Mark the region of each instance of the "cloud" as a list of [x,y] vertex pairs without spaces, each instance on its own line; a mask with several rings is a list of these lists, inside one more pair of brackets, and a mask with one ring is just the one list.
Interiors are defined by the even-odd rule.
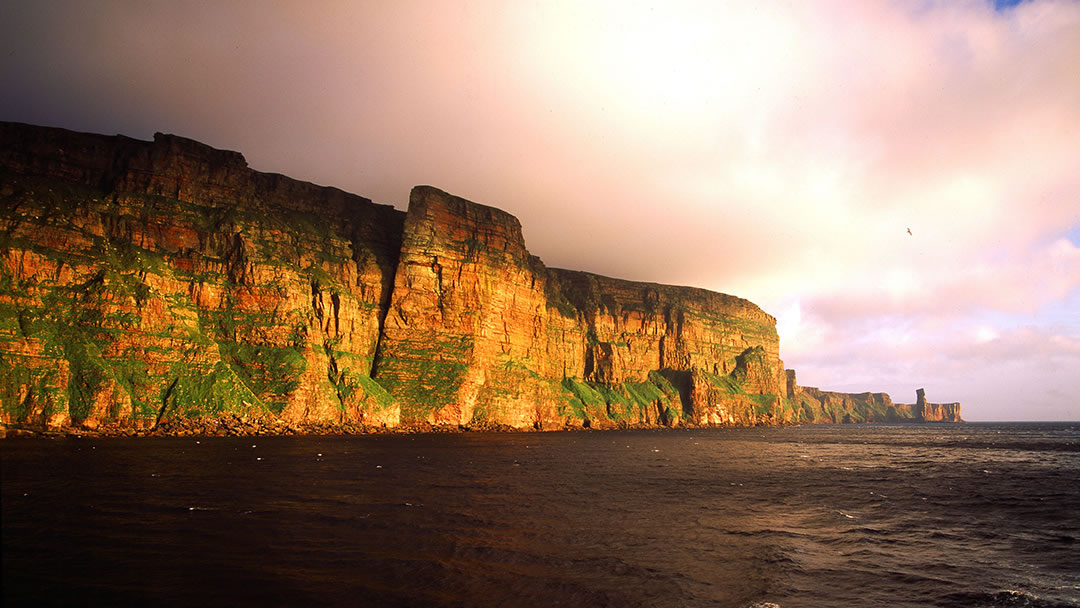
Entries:
[[833,382],[824,384],[824,389],[862,391],[868,387],[887,392],[898,402],[912,402],[915,388],[926,387],[930,401],[960,401],[965,407],[965,419],[976,420],[1075,419],[1080,412],[1076,397],[1080,392],[1080,378],[1072,371],[1080,368],[1080,337],[1034,326],[1008,327],[970,326],[960,330],[937,332],[932,323],[904,325],[885,324],[858,332],[842,327],[829,329],[822,347],[804,359],[798,370],[799,381],[812,385],[816,379],[833,377]]
[[[1077,244],[1064,236],[1080,224],[1080,70],[1080,2],[1035,0],[997,11],[991,2],[826,2],[809,3],[616,2],[318,2],[145,3],[124,1],[11,3],[0,6],[0,85],[0,118],[147,138],[155,131],[173,132],[244,153],[253,167],[336,186],[403,208],[411,185],[429,183],[519,216],[530,248],[550,265],[584,269],[624,278],[701,286],[750,298],[781,318],[797,303],[801,319],[782,328],[783,350],[804,381],[826,385],[873,381],[936,356],[942,344],[962,344],[989,315],[1011,315],[1009,324],[1076,339],[1075,322],[1053,333],[1043,315],[1073,302],[1078,282]],[[867,359],[843,360],[829,342],[867,350]],[[975,381],[939,376],[940,381],[959,389]],[[973,358],[979,353],[947,348],[950,356]]]
[[1002,256],[993,250],[961,259],[936,258],[932,264],[900,261],[893,266],[880,269],[878,276],[846,290],[830,292],[802,300],[802,305],[821,322],[832,324],[854,323],[866,318],[902,315],[910,317],[931,316],[946,320],[956,320],[973,314],[994,311],[1034,316],[1044,307],[1056,302],[1061,302],[1080,287],[1080,249],[1063,236],[1041,247],[1035,247],[1012,256]]

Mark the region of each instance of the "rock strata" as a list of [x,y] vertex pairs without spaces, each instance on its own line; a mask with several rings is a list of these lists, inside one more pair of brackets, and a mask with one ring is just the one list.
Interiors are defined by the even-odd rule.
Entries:
[[931,403],[927,402],[924,389],[920,388],[916,390],[916,404],[897,404],[897,407],[908,413],[912,420],[923,422],[962,422],[960,414],[960,404],[955,402],[951,403]]
[[959,420],[959,404],[933,404],[897,405],[881,392],[850,395],[797,386],[794,371],[783,369],[774,318],[746,300],[701,289],[625,281],[577,271],[548,268],[526,249],[519,222],[509,214],[423,185],[412,190],[407,213],[337,190],[251,170],[241,155],[161,133],[151,142],[0,122],[0,421],[7,427],[129,434],[249,434],[439,428],[531,429]]

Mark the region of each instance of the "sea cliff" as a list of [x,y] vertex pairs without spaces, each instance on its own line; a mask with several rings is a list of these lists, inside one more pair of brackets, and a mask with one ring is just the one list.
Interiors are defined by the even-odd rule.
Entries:
[[171,135],[157,134],[152,142],[0,122],[0,421],[5,427],[123,433],[278,433],[406,428],[487,428],[540,429],[654,426],[779,424],[817,422],[959,421],[959,404],[900,404],[881,393],[843,394],[799,386],[780,358],[775,319],[747,300],[701,289],[635,282],[547,267],[526,249],[518,219],[498,209],[471,202],[424,185],[412,189],[407,213],[337,190],[251,170],[242,156]]

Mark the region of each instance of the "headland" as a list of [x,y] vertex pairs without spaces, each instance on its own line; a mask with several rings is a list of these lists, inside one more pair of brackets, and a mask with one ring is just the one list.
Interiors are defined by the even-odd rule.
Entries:
[[520,224],[511,214],[424,185],[412,189],[407,213],[348,193],[250,169],[242,155],[171,135],[156,134],[152,142],[0,122],[0,421],[7,430],[110,434],[241,434],[463,429],[528,430],[837,423],[960,421],[960,404],[929,404],[920,388],[916,404],[896,404],[886,393],[837,393],[801,386],[780,359],[776,319],[745,299],[702,289],[621,280],[579,271],[549,268],[525,247]]

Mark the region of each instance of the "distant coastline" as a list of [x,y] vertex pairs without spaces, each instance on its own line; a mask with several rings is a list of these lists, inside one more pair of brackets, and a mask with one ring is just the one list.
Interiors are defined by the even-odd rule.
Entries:
[[241,154],[158,133],[152,142],[0,122],[0,256],[0,422],[6,429],[115,435],[358,433],[422,429],[536,430],[735,426],[961,420],[959,403],[930,404],[919,388],[916,404],[897,404],[885,393],[839,393],[801,386],[780,359],[776,319],[745,299],[701,289],[630,281],[549,267],[528,252],[516,217],[424,185],[413,188],[407,213],[342,191],[251,170]]

